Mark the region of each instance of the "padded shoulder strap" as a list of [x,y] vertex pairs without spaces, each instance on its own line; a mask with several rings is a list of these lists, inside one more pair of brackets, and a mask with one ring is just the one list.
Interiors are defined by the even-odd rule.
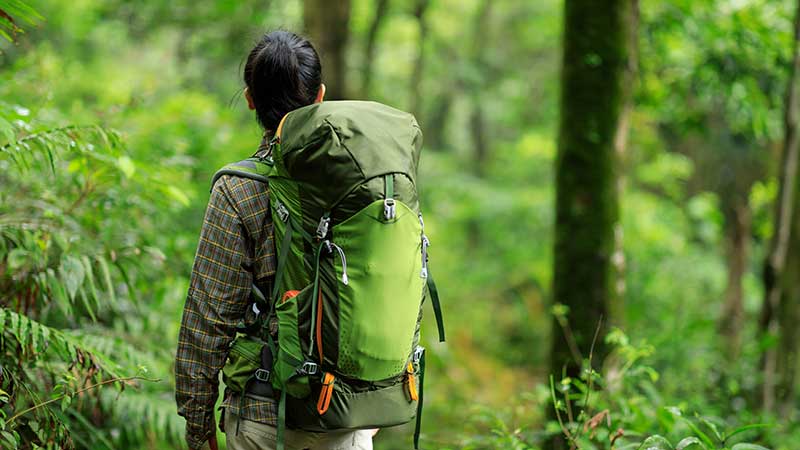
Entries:
[[211,184],[212,189],[217,180],[224,175],[232,175],[251,179],[262,182],[268,182],[267,175],[271,169],[271,165],[268,160],[252,157],[241,161],[228,164],[223,167],[214,174]]

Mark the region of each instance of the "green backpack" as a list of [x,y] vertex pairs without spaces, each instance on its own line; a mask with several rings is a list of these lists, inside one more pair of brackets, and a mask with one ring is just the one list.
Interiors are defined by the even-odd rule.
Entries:
[[[272,142],[270,156],[252,158],[223,167],[215,176],[234,175],[268,182],[277,256],[277,268],[272,292],[264,296],[254,287],[255,310],[268,311],[258,332],[236,338],[222,376],[229,389],[242,393],[267,384],[279,392],[278,449],[282,449],[284,427],[318,432],[389,427],[416,419],[415,449],[418,445],[424,373],[424,349],[418,345],[422,300],[430,297],[437,321],[440,342],[445,338],[438,295],[428,267],[428,244],[418,200],[417,173],[422,137],[414,116],[375,102],[337,101],[314,104],[286,114]],[[267,330],[276,317],[279,337],[275,343]]]

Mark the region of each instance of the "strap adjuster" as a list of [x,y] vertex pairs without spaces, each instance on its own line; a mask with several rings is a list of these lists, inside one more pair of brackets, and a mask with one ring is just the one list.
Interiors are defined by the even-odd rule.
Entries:
[[396,213],[395,200],[392,198],[386,198],[384,201],[384,218],[387,220],[392,220],[396,218]]
[[288,209],[283,203],[279,202],[277,202],[276,207],[276,211],[278,215],[280,220],[285,223],[288,221],[289,217],[290,214]]
[[298,370],[298,374],[305,375],[314,375],[318,373],[319,368],[318,364],[306,360]]
[[270,378],[271,372],[268,370],[261,368],[260,368],[255,371],[254,376],[258,381],[264,382],[268,382]]

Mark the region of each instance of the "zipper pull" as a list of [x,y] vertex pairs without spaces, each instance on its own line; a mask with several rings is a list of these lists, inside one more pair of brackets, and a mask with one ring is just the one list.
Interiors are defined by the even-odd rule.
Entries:
[[330,242],[330,245],[338,251],[341,260],[342,266],[342,282],[345,286],[349,284],[349,279],[347,273],[347,266],[346,257],[344,252],[342,248],[334,243]]
[[422,268],[420,274],[421,278],[427,279],[428,275],[428,248],[430,244],[429,240],[428,240],[427,236],[423,235],[422,238],[422,249],[421,253],[422,263]]
[[319,415],[323,415],[328,410],[334,389],[335,377],[332,373],[326,372],[323,377],[322,386],[318,400],[317,407],[317,411]]
[[427,280],[428,274],[428,247],[430,246],[430,242],[426,235],[424,231],[424,222],[422,213],[421,212],[417,215],[421,226],[421,254],[422,268],[420,273],[420,277]]
[[406,372],[406,387],[411,401],[418,401],[419,397],[415,379],[414,370],[412,362],[408,362]]

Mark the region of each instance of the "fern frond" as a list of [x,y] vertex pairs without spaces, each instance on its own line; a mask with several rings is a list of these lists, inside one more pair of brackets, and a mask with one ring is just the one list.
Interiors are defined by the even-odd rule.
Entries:
[[104,162],[113,162],[107,156],[120,157],[123,146],[118,132],[98,125],[69,125],[30,134],[3,145],[0,149],[0,157],[4,156],[9,158],[18,166],[24,169],[30,169],[31,163],[36,156],[43,156],[48,164],[52,172],[55,174],[56,156],[63,153],[73,153],[94,158]]
[[2,334],[0,341],[0,350],[19,352],[20,358],[24,361],[33,361],[43,358],[49,351],[60,360],[69,364],[76,364],[82,367],[95,369],[111,377],[118,378],[123,376],[121,367],[110,357],[84,344],[79,338],[50,327],[11,310],[0,307],[0,327]]
[[121,338],[101,334],[93,333],[91,329],[77,329],[65,331],[65,333],[70,335],[77,339],[87,348],[100,354],[109,355],[113,355],[116,363],[123,367],[131,369],[137,369],[145,368],[149,371],[163,372],[167,370],[172,361],[171,354],[169,359],[161,358],[147,350],[137,348],[132,345]]
[[160,441],[165,441],[181,447],[184,442],[184,432],[185,424],[184,419],[177,415],[177,409],[171,388],[167,389],[156,392],[138,391],[134,393],[104,391],[101,396],[102,409],[108,412],[114,423],[120,427],[121,439],[128,444],[148,442],[155,438]]

